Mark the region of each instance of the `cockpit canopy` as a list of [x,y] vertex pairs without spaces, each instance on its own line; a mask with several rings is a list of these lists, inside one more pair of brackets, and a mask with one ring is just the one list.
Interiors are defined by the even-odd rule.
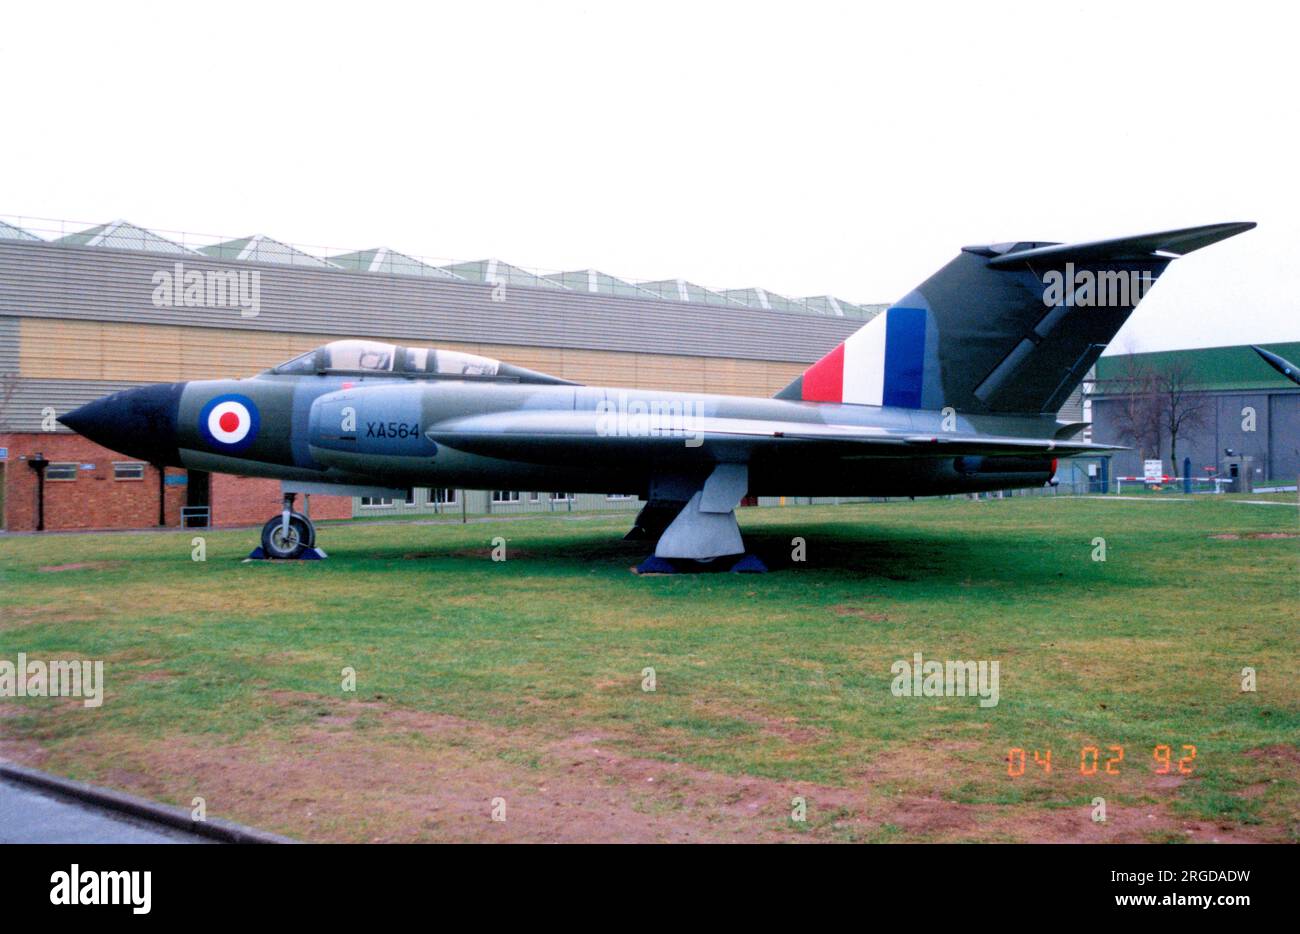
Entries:
[[338,340],[305,353],[273,368],[271,372],[278,374],[317,374],[336,373],[404,376],[418,378],[458,378],[497,379],[522,382],[565,384],[569,381],[473,354],[432,348],[412,348],[368,340]]

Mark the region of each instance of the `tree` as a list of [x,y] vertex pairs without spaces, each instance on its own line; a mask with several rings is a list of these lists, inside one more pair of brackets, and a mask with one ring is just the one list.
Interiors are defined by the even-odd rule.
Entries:
[[1119,440],[1138,449],[1140,459],[1161,459],[1163,440],[1168,437],[1173,476],[1179,475],[1178,440],[1209,426],[1213,403],[1212,397],[1196,388],[1192,361],[1186,357],[1175,355],[1157,365],[1151,365],[1135,354],[1126,354],[1120,375],[1109,381],[1105,391],[1118,397],[1118,407],[1115,417]]
[[1118,440],[1137,449],[1140,460],[1145,460],[1149,455],[1160,456],[1162,421],[1158,399],[1156,378],[1148,366],[1135,354],[1126,354],[1124,358],[1120,375],[1108,381],[1102,391],[1118,396],[1115,422]]
[[1209,424],[1213,401],[1211,395],[1197,390],[1191,358],[1175,355],[1153,371],[1152,387],[1161,429],[1169,436],[1173,475],[1178,474],[1177,444],[1178,438],[1206,428]]

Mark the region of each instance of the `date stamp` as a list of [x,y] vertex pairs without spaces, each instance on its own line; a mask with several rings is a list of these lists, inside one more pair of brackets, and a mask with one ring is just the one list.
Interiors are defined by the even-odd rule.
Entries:
[[[1111,745],[1105,746],[1089,745],[1081,748],[1078,755],[1078,774],[1085,776],[1106,775],[1115,776],[1121,774],[1121,768],[1125,760],[1126,751],[1124,745]],[[1154,774],[1161,775],[1175,774],[1190,775],[1194,773],[1197,748],[1194,744],[1182,744],[1177,756],[1173,745],[1159,744],[1152,748],[1151,756]],[[1047,775],[1053,774],[1053,753],[1050,748],[1029,750],[1014,746],[1007,753],[1007,775],[1012,778],[1019,778],[1036,769]],[[1072,754],[1064,763],[1058,759],[1057,766],[1069,769],[1075,767]]]

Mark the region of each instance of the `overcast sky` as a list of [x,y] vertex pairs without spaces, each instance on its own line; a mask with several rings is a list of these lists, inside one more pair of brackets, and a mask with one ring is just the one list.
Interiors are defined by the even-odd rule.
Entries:
[[1117,337],[1113,351],[1300,339],[1297,15],[1273,4],[1135,3],[783,4],[470,2],[399,5],[371,1],[293,5],[223,1],[217,4],[17,4],[0,13],[0,55],[8,85],[0,100],[0,214],[101,221],[122,217],[151,228],[236,236],[255,232],[336,251],[380,245],[443,259],[498,258],[546,270],[594,267],[630,278],[684,277],[715,288],[757,286],[796,296],[829,293],[858,302],[894,302],[966,244],[1023,239],[1084,240],[1222,221],[1255,220],[1260,228],[1176,262]]

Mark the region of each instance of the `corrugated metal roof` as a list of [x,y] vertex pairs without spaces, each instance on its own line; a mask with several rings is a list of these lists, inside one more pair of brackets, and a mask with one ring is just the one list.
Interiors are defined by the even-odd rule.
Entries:
[[118,220],[61,237],[53,242],[64,244],[101,248],[123,249],[172,254],[194,254],[192,250],[124,220]]
[[461,277],[441,267],[429,264],[385,247],[336,255],[328,257],[329,262],[343,269],[353,271],[399,275],[409,275],[448,279],[460,279]]
[[[44,242],[0,240],[0,315],[112,321],[352,336],[360,330],[409,343],[471,342],[506,343],[514,341],[536,347],[579,348],[812,363],[861,325],[855,321],[807,314],[795,329],[785,313],[746,308],[733,302],[708,307],[659,299],[583,293],[558,286],[512,288],[500,299],[487,284],[427,277],[346,275],[336,268],[278,267],[275,275],[261,276],[258,314],[249,317],[232,307],[155,307],[151,300],[159,260],[150,254],[78,248]],[[186,261],[186,269],[205,274],[230,268],[223,260],[196,255]]]
[[[348,271],[454,279],[485,283],[535,287],[716,306],[720,305],[868,320],[887,305],[859,305],[826,295],[803,298],[789,297],[758,288],[717,291],[680,278],[642,282],[620,278],[593,268],[544,274],[493,259],[456,263],[433,263],[384,247],[347,252],[326,258],[264,235],[242,237],[191,248],[122,220],[99,225],[50,241],[66,245],[106,247],[186,255],[205,255],[219,260],[323,268],[340,268]],[[47,242],[14,224],[0,219],[0,239]]]
[[264,235],[253,235],[198,248],[202,254],[218,259],[261,263],[324,268],[336,268],[332,262],[304,252],[294,247]]
[[[1295,384],[1269,366],[1249,345],[1101,356],[1096,365],[1096,394],[1101,396],[1122,392],[1135,363],[1149,372],[1159,372],[1177,361],[1188,361],[1191,388],[1206,390],[1295,389]],[[1292,361],[1300,360],[1300,342],[1259,345]]]

